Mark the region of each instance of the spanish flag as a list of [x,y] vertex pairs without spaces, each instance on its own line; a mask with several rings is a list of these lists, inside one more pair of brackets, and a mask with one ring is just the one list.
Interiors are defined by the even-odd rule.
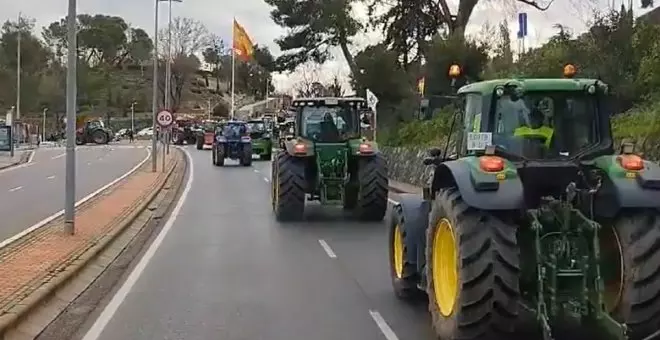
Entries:
[[250,59],[253,55],[254,51],[254,47],[251,39],[243,27],[234,19],[233,28],[233,50],[236,54],[241,60],[246,61]]

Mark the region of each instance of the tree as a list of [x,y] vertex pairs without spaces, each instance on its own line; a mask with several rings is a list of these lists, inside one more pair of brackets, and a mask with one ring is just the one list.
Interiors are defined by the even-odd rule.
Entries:
[[[189,18],[175,17],[172,22],[171,51],[172,61],[171,70],[172,72],[170,80],[171,84],[169,95],[165,93],[165,86],[166,80],[165,69],[165,65],[159,68],[161,72],[159,87],[163,100],[162,104],[164,107],[164,99],[166,95],[170,96],[171,107],[175,110],[179,108],[186,84],[194,78],[196,71],[201,67],[201,61],[195,56],[204,52],[209,43],[211,37],[205,25],[199,21]],[[168,32],[167,29],[163,29],[160,34],[161,44],[162,47],[159,53],[166,64],[167,61]]]
[[329,47],[339,46],[352,74],[357,74],[359,71],[349,48],[351,44],[351,38],[361,30],[361,24],[352,17],[352,0],[325,1],[307,0],[302,1],[294,0],[266,0],[264,1],[275,8],[271,12],[271,19],[281,27],[288,29],[288,34],[276,40],[276,42],[284,54],[277,58],[276,64],[279,71],[293,71],[300,65],[310,61],[321,63],[325,62],[330,56]]
[[344,96],[344,92],[345,92],[339,80],[339,79],[338,75],[334,75],[332,81],[327,85],[325,87],[326,90],[328,95],[334,97],[340,97]]
[[220,85],[222,73],[222,68],[226,66],[223,63],[223,56],[226,56],[228,51],[225,47],[224,42],[222,39],[214,35],[212,35],[209,39],[210,44],[202,53],[204,60],[211,68],[211,74],[215,79],[215,85],[216,93],[220,93]]
[[16,82],[18,35],[20,34],[21,42],[21,111],[28,111],[37,108],[39,103],[33,99],[38,97],[39,87],[43,73],[47,70],[50,57],[50,52],[32,32],[34,25],[34,20],[29,18],[21,18],[20,21],[8,21],[3,24],[0,33],[0,106],[8,108],[16,104]]
[[298,97],[314,97],[316,84],[320,83],[320,76],[318,68],[316,64],[312,63],[308,63],[301,65],[297,68],[295,73],[299,79],[296,84],[294,89]]

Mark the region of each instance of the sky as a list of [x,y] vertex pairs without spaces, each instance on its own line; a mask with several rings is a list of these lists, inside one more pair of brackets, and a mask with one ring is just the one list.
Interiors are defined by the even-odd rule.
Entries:
[[[569,27],[575,34],[585,30],[595,10],[605,10],[613,5],[620,6],[622,0],[555,0],[547,11],[541,12],[530,7],[517,3],[513,0],[481,0],[474,12],[468,30],[468,34],[480,36],[487,25],[495,26],[503,20],[508,20],[513,35],[518,31],[517,13],[523,11],[528,13],[528,36],[525,43],[528,47],[540,45],[557,32],[553,27],[557,23]],[[204,23],[211,32],[225,39],[227,46],[230,41],[233,16],[244,26],[254,43],[268,46],[275,55],[281,52],[273,40],[285,33],[283,29],[273,23],[269,16],[270,8],[263,0],[184,0],[180,3],[174,2],[172,15],[193,18]],[[153,34],[154,28],[154,2],[139,0],[78,0],[78,13],[116,15],[122,17],[133,26],[145,29],[148,33]],[[67,11],[68,0],[0,0],[0,20],[15,20],[19,14],[36,19],[36,31],[40,36],[41,27],[64,17]],[[348,68],[340,52],[336,48],[333,52],[335,59],[321,66],[306,67],[308,75],[311,71],[324,83],[336,75],[347,85]],[[283,92],[290,92],[300,82],[302,71],[291,74],[277,74],[273,76],[276,89]],[[371,44],[378,43],[382,36],[379,32],[368,32],[355,38],[352,50],[357,51]],[[167,2],[161,2],[159,14],[159,24],[161,28],[167,26]],[[356,17],[366,21],[366,9],[357,6],[354,10]],[[639,0],[632,0],[636,16],[644,12],[639,7]],[[449,0],[455,9],[458,0]]]

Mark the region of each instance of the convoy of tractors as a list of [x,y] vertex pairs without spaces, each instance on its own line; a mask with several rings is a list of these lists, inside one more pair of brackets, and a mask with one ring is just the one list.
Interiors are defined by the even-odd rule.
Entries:
[[[573,65],[565,66],[563,79],[498,79],[469,83],[455,90],[456,113],[449,117],[451,126],[447,143],[428,150],[427,158],[416,160],[434,169],[422,194],[395,194],[387,223],[390,274],[394,295],[406,301],[427,297],[430,319],[438,340],[512,339],[525,330],[525,339],[561,340],[574,333],[590,339],[617,340],[660,340],[660,166],[635,154],[634,145],[623,143],[616,153],[610,125],[609,86],[598,79],[577,79]],[[372,124],[364,113],[368,103],[362,98],[299,98],[292,101],[291,116],[266,115],[245,120],[206,121],[194,132],[185,122],[178,125],[175,144],[196,144],[197,149],[211,148],[212,165],[224,167],[226,159],[236,160],[239,166],[251,166],[253,156],[271,163],[271,201],[275,219],[281,222],[303,221],[307,201],[318,201],[322,205],[340,206],[361,221],[381,221],[386,215],[390,187],[387,164],[376,143],[364,129]],[[107,137],[89,123],[81,139],[102,143]],[[456,80],[462,76],[459,65],[449,68],[449,77]]]

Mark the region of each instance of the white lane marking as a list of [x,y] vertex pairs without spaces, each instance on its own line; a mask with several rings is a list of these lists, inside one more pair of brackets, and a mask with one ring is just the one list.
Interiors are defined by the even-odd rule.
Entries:
[[21,186],[16,187],[8,190],[10,191],[8,192],[14,192],[22,189],[23,187]]
[[255,169],[252,170],[256,173],[259,173],[259,170]]
[[[76,207],[84,203],[97,196],[108,188],[129,176],[136,171],[151,158],[151,150],[147,148],[147,155],[141,162],[124,174],[78,201],[75,205]],[[64,210],[62,210],[50,216],[13,236],[0,242],[0,249],[1,249],[21,238],[42,227],[64,214]]]
[[325,240],[321,239],[318,240],[318,241],[321,246],[330,258],[337,258],[337,256],[329,245]]
[[32,150],[31,152],[30,150],[30,155],[27,161],[27,163],[32,163],[33,160],[35,156],[36,152],[36,150]]
[[399,204],[399,202],[390,198],[388,198],[388,202],[389,202],[395,205],[398,204]]
[[87,162],[88,167],[90,165],[92,165],[92,162]]
[[112,319],[114,315],[133,287],[151,260],[175,222],[192,187],[194,176],[194,164],[191,156],[189,152],[183,148],[181,148],[188,160],[189,174],[185,187],[176,205],[171,212],[170,216],[161,230],[123,284],[109,302],[83,338],[83,340],[94,340],[98,339],[107,325]]
[[264,177],[264,181],[266,182],[270,182],[270,179],[266,177]]
[[55,177],[55,175],[50,176],[46,178],[48,179],[54,179]]
[[387,340],[399,340],[399,339],[395,333],[382,316],[378,311],[374,310],[369,310],[369,312],[372,318],[375,322],[378,327]]
[[66,153],[61,153],[63,154],[60,154],[56,156],[51,157],[52,161],[53,160],[66,156]]

